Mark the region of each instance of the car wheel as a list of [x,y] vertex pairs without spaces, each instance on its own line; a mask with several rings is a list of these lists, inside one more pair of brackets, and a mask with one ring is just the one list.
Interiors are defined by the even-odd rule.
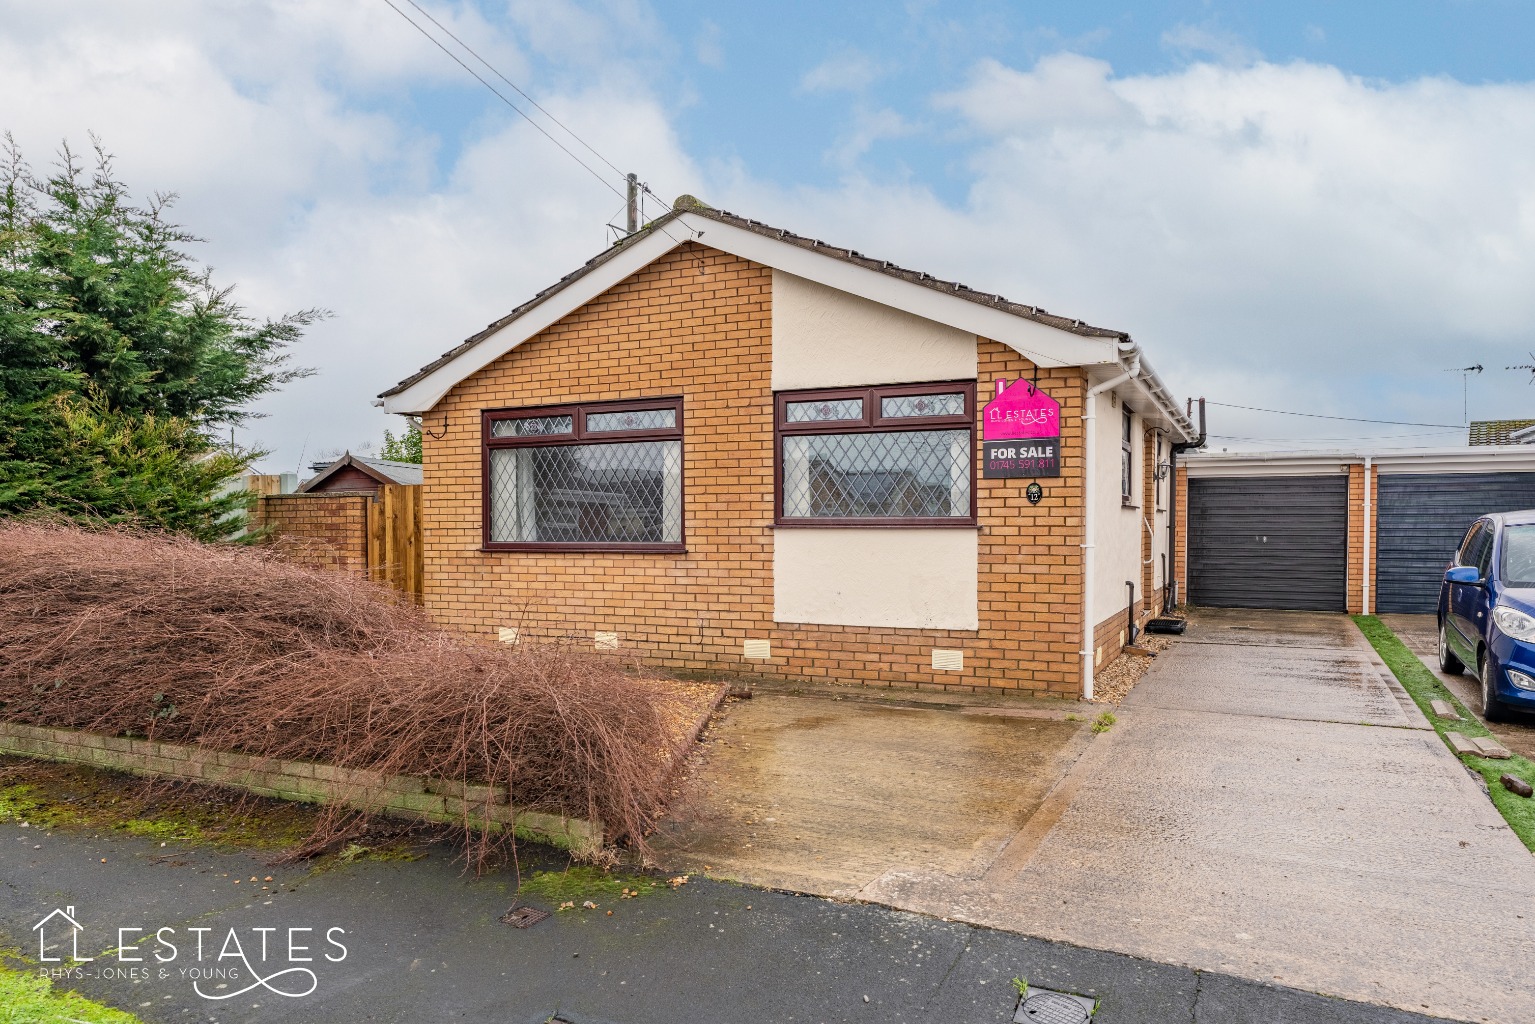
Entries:
[[1438,648],[1440,669],[1444,672],[1451,675],[1458,675],[1464,672],[1465,667],[1461,660],[1452,652],[1448,644],[1447,632],[1447,623],[1442,623],[1439,629]]
[[1487,721],[1498,722],[1507,721],[1510,716],[1506,704],[1497,697],[1493,683],[1495,669],[1491,657],[1484,656],[1481,660],[1480,678],[1483,702],[1483,716]]

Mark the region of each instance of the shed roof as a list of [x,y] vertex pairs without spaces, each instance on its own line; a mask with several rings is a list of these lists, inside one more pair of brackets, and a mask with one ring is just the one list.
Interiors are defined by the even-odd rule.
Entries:
[[327,479],[348,466],[353,467],[382,484],[419,485],[423,482],[423,472],[420,464],[388,460],[366,458],[347,452],[340,458],[322,468],[316,475],[303,483],[298,489],[298,493],[305,493],[314,490]]

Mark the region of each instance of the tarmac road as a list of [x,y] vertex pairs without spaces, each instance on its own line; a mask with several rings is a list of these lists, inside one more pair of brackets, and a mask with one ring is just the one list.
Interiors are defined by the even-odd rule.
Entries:
[[[443,849],[418,862],[363,862],[313,875],[300,868],[273,869],[246,855],[180,850],[129,837],[45,833],[0,823],[0,936],[34,960],[39,953],[35,924],[55,907],[75,907],[88,974],[146,969],[147,979],[86,977],[67,984],[156,1024],[191,1022],[543,1022],[553,1017],[576,1024],[659,1024],[859,1021],[994,1024],[1010,1020],[1017,1000],[1009,979],[1099,997],[1097,1024],[1246,1024],[1404,1024],[1431,1018],[1200,971],[863,904],[844,903],[703,880],[591,911],[560,913],[524,931],[498,921],[512,902],[509,873],[476,880],[461,875]],[[275,978],[275,970],[297,966],[314,971],[313,992],[294,999],[260,988],[233,998],[201,999],[181,969],[198,967],[191,928],[206,928],[201,970],[243,970],[227,947],[230,928],[250,965],[276,988],[299,992],[311,984],[301,972]],[[129,965],[104,956],[125,926],[146,929],[123,937],[147,963]],[[246,974],[197,982],[207,994],[224,997],[251,983]],[[157,965],[152,934],[174,926],[177,960]],[[296,935],[313,960],[294,964],[283,945],[288,929],[306,927]],[[268,890],[251,892],[250,876],[275,877]],[[268,962],[258,958],[262,934],[272,942]],[[44,928],[45,943],[66,941]]]

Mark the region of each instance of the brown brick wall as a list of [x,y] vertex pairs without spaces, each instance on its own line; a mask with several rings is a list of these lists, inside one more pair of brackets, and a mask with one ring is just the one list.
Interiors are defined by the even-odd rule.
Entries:
[[280,544],[289,556],[302,563],[325,569],[367,572],[367,507],[372,498],[365,494],[266,494],[259,499],[250,519],[253,527],[273,527],[273,542]]
[[[1365,532],[1364,509],[1364,467],[1362,463],[1348,465],[1348,508],[1347,579],[1346,608],[1352,615],[1370,611],[1363,607],[1364,547]],[[1376,522],[1379,499],[1379,476],[1377,467],[1371,466],[1371,503],[1369,528],[1371,559],[1371,573],[1370,602],[1372,610],[1376,602],[1375,579],[1378,562],[1378,548],[1376,542]]]
[[[493,636],[499,626],[517,626],[532,636],[612,631],[650,663],[671,669],[896,686],[1009,688],[1039,694],[1076,695],[1080,689],[1082,516],[1082,411],[1085,377],[1079,369],[1040,370],[1040,384],[1062,404],[1062,477],[1044,481],[1045,499],[1034,507],[1024,497],[1025,480],[978,480],[980,630],[923,630],[773,623],[773,480],[771,362],[771,273],[767,268],[689,242],[460,383],[428,415],[425,441],[425,606],[438,622],[475,634]],[[684,397],[686,554],[543,552],[482,552],[480,412],[485,409],[679,394]],[[1030,362],[996,342],[981,341],[978,352],[980,392],[989,398],[994,377],[1033,374]],[[930,667],[933,647],[964,650],[964,672],[938,672]],[[741,643],[748,638],[770,640],[772,660],[745,662]]]

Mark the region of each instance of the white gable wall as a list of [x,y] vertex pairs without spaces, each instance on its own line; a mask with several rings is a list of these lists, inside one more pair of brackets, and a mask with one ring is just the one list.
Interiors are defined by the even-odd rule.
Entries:
[[[974,528],[826,527],[778,527],[774,532],[775,619],[780,622],[911,628],[978,629],[978,534]],[[975,335],[775,269],[772,296],[772,384],[774,391],[976,379],[978,341]]]
[[978,630],[978,534],[973,528],[884,528],[782,527],[774,531],[774,564],[775,620],[781,622],[882,627]]
[[775,269],[772,275],[773,389],[778,390],[975,379],[977,371],[977,339],[975,335]]

